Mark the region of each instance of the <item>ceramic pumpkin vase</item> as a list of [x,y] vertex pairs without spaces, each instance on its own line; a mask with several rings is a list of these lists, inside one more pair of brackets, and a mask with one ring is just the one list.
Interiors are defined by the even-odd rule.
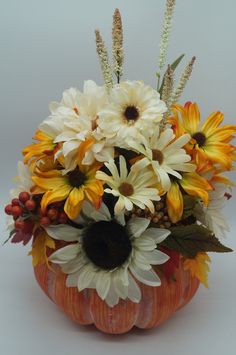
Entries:
[[189,272],[184,270],[182,261],[180,260],[179,266],[175,273],[176,280],[167,280],[163,273],[159,274],[161,281],[161,286],[157,287],[151,287],[138,282],[142,295],[141,303],[135,303],[129,300],[120,300],[118,304],[113,307],[109,307],[98,295],[94,289],[87,289],[81,292],[75,287],[66,287],[66,279],[67,275],[62,272],[59,267],[53,271],[48,267],[46,263],[37,265],[34,269],[35,276],[38,283],[42,289],[47,295],[67,316],[80,325],[86,325],[93,324],[102,332],[113,334],[119,334],[126,333],[134,327],[145,329],[155,328],[164,322],[179,309],[186,305],[192,298],[196,292],[199,286],[199,280],[191,276]]

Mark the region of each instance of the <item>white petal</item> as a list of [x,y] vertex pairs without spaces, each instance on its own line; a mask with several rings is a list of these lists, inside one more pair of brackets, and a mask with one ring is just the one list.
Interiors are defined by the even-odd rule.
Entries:
[[53,226],[52,224],[52,226],[45,228],[48,235],[57,240],[63,240],[69,242],[73,241],[77,241],[81,235],[83,230],[66,225],[57,225]]
[[153,269],[147,270],[142,270],[135,266],[131,265],[130,266],[130,270],[136,279],[145,284],[149,286],[160,286],[161,284],[160,278],[158,276]]
[[117,221],[119,223],[123,226],[125,226],[126,222],[125,221],[125,216],[123,212],[119,213],[119,214],[115,216],[115,218]]
[[128,294],[128,298],[134,302],[137,303],[141,302],[140,301],[142,296],[141,291],[139,287],[131,275],[129,273],[128,277],[129,279]]
[[103,300],[105,299],[107,295],[110,288],[111,274],[108,272],[103,271],[99,271],[96,276],[96,290],[100,298]]
[[143,255],[146,259],[151,265],[159,265],[164,263],[169,260],[169,256],[159,250],[155,249],[155,250],[148,252],[142,252]]
[[49,257],[49,261],[54,262],[52,263],[62,264],[66,263],[71,260],[75,258],[78,254],[80,250],[80,246],[77,242],[77,244],[69,245],[60,249],[59,249],[55,252]]
[[142,238],[147,237],[149,237],[153,239],[156,243],[160,243],[166,239],[168,235],[170,235],[171,232],[169,230],[158,228],[149,228],[143,233]]
[[111,307],[112,307],[118,303],[119,301],[119,297],[115,290],[113,279],[113,278],[112,276],[109,290],[105,299],[106,303]]
[[125,159],[121,154],[119,158],[120,172],[120,178],[123,180],[125,180],[128,174],[126,163]]
[[150,219],[135,217],[131,219],[130,220],[128,223],[129,229],[130,227],[131,232],[134,237],[140,237],[142,234],[147,228],[150,223]]
[[124,209],[125,208],[124,199],[121,195],[115,205],[114,210],[115,215],[119,215]]
[[95,272],[93,272],[92,268],[88,265],[87,265],[81,270],[80,271],[78,277],[77,284],[78,290],[81,291],[87,288],[89,288],[90,284],[93,280],[96,275]]
[[75,287],[77,286],[78,278],[78,274],[77,272],[72,274],[71,274],[67,276],[66,282],[66,286],[69,287]]

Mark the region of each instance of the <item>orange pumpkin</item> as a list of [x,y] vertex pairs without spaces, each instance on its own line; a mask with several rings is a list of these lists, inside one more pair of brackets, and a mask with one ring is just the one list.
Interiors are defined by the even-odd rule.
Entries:
[[162,284],[158,287],[152,287],[139,283],[142,293],[142,299],[138,304],[128,300],[120,300],[118,304],[111,308],[97,294],[95,290],[91,289],[87,289],[81,292],[75,287],[66,287],[66,275],[57,266],[56,271],[50,270],[46,264],[39,264],[34,269],[35,275],[38,282],[41,287],[51,300],[57,304],[73,321],[83,325],[94,324],[100,330],[106,333],[115,334],[119,334],[126,333],[135,326],[139,328],[148,329],[156,327],[168,319],[174,312],[182,307],[190,301],[196,292],[199,286],[199,279],[191,277],[189,272],[184,270],[182,260],[179,266],[175,273],[176,281],[168,280],[163,274],[159,274]]

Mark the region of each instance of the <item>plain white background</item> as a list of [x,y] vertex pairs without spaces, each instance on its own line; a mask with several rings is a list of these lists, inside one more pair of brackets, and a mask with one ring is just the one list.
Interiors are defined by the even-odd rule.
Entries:
[[[48,101],[60,99],[62,91],[72,86],[82,88],[84,79],[93,79],[101,84],[101,77],[94,42],[94,29],[99,27],[109,47],[110,44],[111,18],[115,8],[119,7],[122,12],[125,32],[126,78],[143,80],[150,85],[156,86],[155,72],[157,68],[159,36],[165,0],[101,0],[97,1],[65,0],[20,0],[1,0],[0,5],[0,118],[1,206],[8,200],[8,191],[16,174],[16,163],[21,157],[21,149],[31,142],[31,136],[38,125],[48,114]],[[30,259],[27,255],[27,247],[8,245],[0,248],[0,355],[83,354],[118,354],[122,353],[135,354],[151,353],[192,355],[199,354],[234,354],[236,346],[236,318],[235,253],[212,255],[211,272],[209,276],[209,291],[201,286],[193,301],[162,326],[152,331],[134,330],[125,336],[106,336],[91,327],[79,327],[70,322],[41,291],[34,280]],[[168,61],[172,61],[183,52],[187,59],[196,54],[197,60],[195,69],[182,101],[192,100],[199,103],[203,118],[213,110],[222,110],[225,114],[226,123],[235,123],[235,92],[236,82],[235,59],[236,55],[235,38],[235,22],[236,2],[232,0],[177,0],[174,22],[174,31],[171,39]],[[232,229],[225,244],[235,249],[235,208],[235,200],[230,200],[225,212]],[[1,226],[2,242],[6,236],[4,229],[4,216],[1,212]]]

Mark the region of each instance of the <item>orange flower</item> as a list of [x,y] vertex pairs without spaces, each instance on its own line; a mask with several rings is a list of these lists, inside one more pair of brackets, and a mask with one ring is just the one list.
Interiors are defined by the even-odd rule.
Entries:
[[200,282],[204,284],[204,286],[208,288],[208,273],[210,270],[208,263],[210,263],[211,260],[207,253],[203,252],[199,252],[194,259],[185,259],[183,265],[185,270],[189,270],[191,274],[192,277],[194,277],[198,278]]
[[207,180],[194,172],[189,173],[183,173],[182,179],[171,180],[171,187],[166,196],[166,201],[168,212],[170,218],[173,223],[177,223],[181,219],[183,212],[184,205],[183,198],[183,190],[189,195],[199,197],[203,201],[205,205],[207,205],[209,196],[207,191],[212,190],[212,187]]
[[42,171],[37,167],[35,170],[35,174],[32,178],[37,187],[32,192],[37,193],[44,191],[41,203],[42,210],[45,210],[49,204],[60,201],[65,201],[64,210],[70,219],[74,219],[79,213],[84,199],[90,200],[96,208],[99,208],[101,201],[101,197],[103,194],[103,183],[95,178],[96,171],[101,167],[101,164],[96,163],[90,166],[81,164],[85,152],[90,143],[85,141],[81,145],[79,149],[78,160],[76,169],[63,175],[63,170],[58,170]]
[[[197,104],[189,102],[184,105],[186,106],[177,105],[173,105],[173,116],[169,118],[169,123],[171,123],[177,137],[183,135],[184,133],[188,133],[192,136],[192,140],[186,145],[186,149],[192,157],[199,169],[209,161],[211,164],[219,164],[227,170],[232,169],[232,162],[235,158],[235,147],[229,143],[233,138],[233,136],[236,132],[236,125],[227,125],[219,127],[222,122],[224,117],[221,112],[213,112],[206,120],[202,127],[200,124],[200,113]],[[179,118],[178,112],[181,114],[182,122]]]
[[[57,151],[59,149],[59,145],[57,143],[53,143],[54,138],[53,138],[47,134],[39,130],[37,130],[35,135],[33,139],[38,141],[38,143],[34,143],[31,145],[25,147],[22,152],[24,156],[24,163],[27,164],[30,162],[30,167],[34,167],[36,162],[43,159],[47,158],[47,160],[52,160],[53,162],[54,155]],[[52,159],[49,158],[52,157]]]

